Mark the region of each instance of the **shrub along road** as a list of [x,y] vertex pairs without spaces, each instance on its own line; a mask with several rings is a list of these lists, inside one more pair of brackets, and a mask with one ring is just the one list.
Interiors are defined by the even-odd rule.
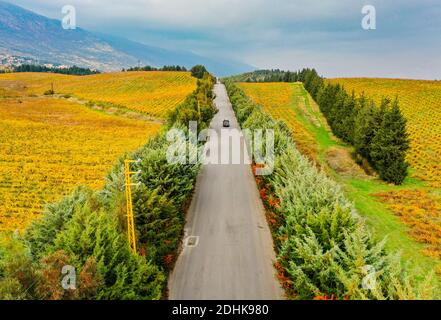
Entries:
[[[283,299],[283,292],[275,276],[275,271],[272,264],[275,259],[271,235],[266,221],[263,207],[250,166],[242,162],[239,164],[217,165],[212,164],[204,165],[198,178],[196,189],[188,214],[185,229],[186,237],[198,237],[196,241],[184,242],[184,246],[169,281],[169,299]],[[238,125],[224,86],[218,83],[215,87],[215,105],[219,110],[210,125],[220,134],[223,119],[230,119],[231,129],[238,129]],[[225,152],[229,145],[222,144],[220,152]]]

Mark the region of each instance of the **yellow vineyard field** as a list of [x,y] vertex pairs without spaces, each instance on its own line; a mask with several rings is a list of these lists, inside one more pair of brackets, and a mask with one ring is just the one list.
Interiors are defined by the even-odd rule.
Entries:
[[154,117],[163,118],[186,98],[190,93],[196,89],[196,79],[187,72],[121,72],[84,76],[77,76],[42,73],[16,73],[0,75],[0,97],[41,95],[53,87],[56,94],[69,94],[88,101],[111,103]]
[[[78,185],[84,184],[94,188],[102,186],[105,176],[114,164],[117,158],[126,152],[134,150],[146,142],[147,138],[159,130],[161,125],[117,117],[91,110],[84,106],[63,100],[40,97],[17,99],[0,99],[0,230],[9,230],[22,229],[36,216],[41,212],[44,203],[56,201],[62,196],[70,193]],[[39,87],[34,83],[35,87],[30,87],[29,90],[45,90],[44,86]],[[97,94],[103,94],[96,87]],[[18,77],[13,75],[8,77]]]
[[[317,144],[314,138],[310,133],[298,119],[295,111],[292,106],[294,102],[301,109],[305,109],[306,102],[299,93],[302,88],[302,84],[298,83],[239,83],[239,86],[243,89],[247,96],[251,98],[254,102],[262,106],[274,119],[285,121],[293,132],[293,137],[299,150],[304,154],[313,159],[317,157]],[[293,99],[299,99],[296,101]]]
[[441,81],[403,80],[389,79],[349,78],[347,79],[334,79],[328,80],[332,83],[339,83],[343,85],[348,92],[353,90],[358,94],[364,93],[378,102],[384,97],[388,97],[392,98],[398,97],[401,109],[408,122],[407,126],[411,141],[411,147],[407,159],[413,169],[414,176],[428,182],[433,188],[441,188]]
[[410,227],[410,234],[418,241],[427,245],[423,252],[427,255],[441,259],[441,224],[440,220],[441,210],[441,195],[423,190],[402,190],[396,191],[385,192],[374,194],[387,204],[390,209],[405,223]]

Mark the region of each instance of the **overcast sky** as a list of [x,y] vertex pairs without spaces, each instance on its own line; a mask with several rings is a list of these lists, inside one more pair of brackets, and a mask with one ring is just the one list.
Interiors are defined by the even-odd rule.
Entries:
[[[342,76],[370,76],[441,79],[441,0],[243,0],[12,0],[6,0],[52,18],[62,19],[61,8],[67,4],[74,5],[77,11],[77,22],[80,27],[90,30],[124,37],[151,45],[167,48],[178,48],[213,57],[224,56],[262,68],[298,69],[306,66],[318,68],[319,73],[329,77]],[[364,30],[361,26],[363,6],[369,4],[377,9],[377,30]]]

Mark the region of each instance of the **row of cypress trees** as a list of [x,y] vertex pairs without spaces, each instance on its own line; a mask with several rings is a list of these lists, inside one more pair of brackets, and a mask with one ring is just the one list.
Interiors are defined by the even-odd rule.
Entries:
[[406,161],[406,153],[409,148],[409,139],[406,127],[406,120],[400,111],[398,99],[383,98],[380,105],[376,105],[372,99],[367,98],[364,94],[357,97],[353,91],[350,95],[342,85],[326,83],[317,73],[314,69],[305,69],[299,73],[299,80],[303,82],[305,87],[318,104],[335,135],[353,146],[357,154],[367,160],[378,173],[382,180],[396,184],[402,184],[408,173],[408,165]]
[[409,139],[406,127],[406,120],[400,110],[398,100],[384,98],[379,105],[364,95],[357,96],[353,93],[348,93],[342,85],[327,83],[315,70],[306,68],[297,72],[293,72],[277,70],[262,70],[236,77],[234,81],[263,82],[303,82],[306,89],[317,103],[328,122],[334,134],[344,141],[354,146],[357,157],[366,159],[384,181],[396,184],[402,184],[408,173],[408,165],[406,161],[406,153],[409,148]]

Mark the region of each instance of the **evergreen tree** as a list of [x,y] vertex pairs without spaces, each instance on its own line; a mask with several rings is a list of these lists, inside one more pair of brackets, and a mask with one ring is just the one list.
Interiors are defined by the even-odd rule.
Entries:
[[76,209],[71,221],[65,230],[58,234],[50,253],[61,250],[71,258],[70,262],[77,269],[82,270],[92,256],[96,262],[96,273],[92,276],[102,279],[105,286],[98,288],[95,299],[117,299],[121,300],[130,299],[159,299],[162,294],[162,290],[165,280],[164,274],[153,264],[142,257],[133,254],[130,250],[126,237],[118,231],[118,226],[116,217],[101,210],[93,211],[87,204],[85,207]]
[[76,65],[66,68],[48,67],[40,65],[31,65],[25,64],[23,65],[17,66],[13,68],[14,73],[15,72],[38,72],[55,73],[73,75],[88,75],[101,73],[99,71],[93,70],[87,68],[83,68],[75,66]]
[[408,165],[405,160],[407,150],[409,149],[409,138],[406,129],[406,120],[401,113],[397,100],[395,100],[389,110],[386,110],[380,128],[376,131],[372,141],[370,156],[375,167],[383,180],[397,184],[401,184],[404,180],[407,174]]
[[192,67],[190,71],[191,71],[192,76],[199,79],[202,79],[206,73],[209,73],[203,65],[197,65],[193,67]]
[[348,95],[342,108],[339,113],[340,122],[339,123],[339,129],[344,141],[353,144],[355,118],[357,111],[357,103],[354,91],[351,96]]
[[353,115],[355,108],[355,96],[350,96],[342,89],[337,97],[337,106],[333,110],[333,126],[335,134],[339,137],[346,142],[350,142],[352,138],[353,134],[353,127],[352,125]]
[[[175,206],[173,200],[168,199],[167,195],[160,195],[158,189],[151,191],[142,184],[136,191],[134,195],[134,212],[136,220],[135,224],[137,229],[139,247],[144,249],[148,258],[153,260],[158,266],[165,263],[167,255],[172,255],[178,248],[180,236],[182,234],[184,221],[183,214]],[[166,268],[170,265],[164,265]]]
[[375,131],[374,124],[374,119],[375,107],[371,104],[366,104],[363,102],[357,115],[355,121],[354,134],[353,138],[354,142],[354,146],[357,153],[368,160],[370,160],[370,150],[371,142],[374,136]]

